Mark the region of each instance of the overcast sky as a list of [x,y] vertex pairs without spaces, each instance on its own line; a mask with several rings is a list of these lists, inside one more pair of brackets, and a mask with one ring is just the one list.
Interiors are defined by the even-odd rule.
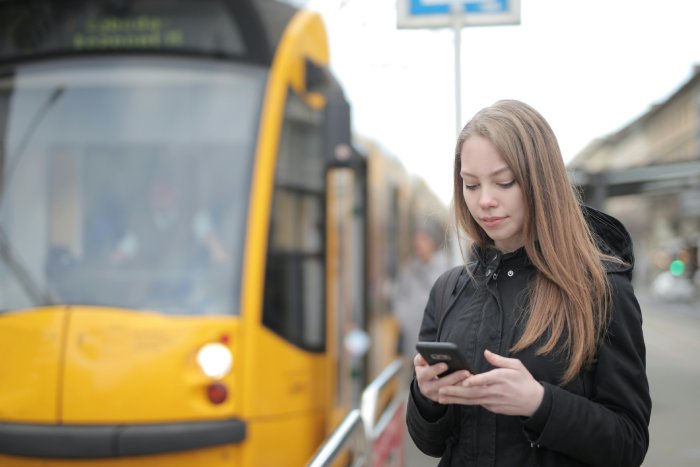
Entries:
[[[690,77],[693,66],[700,63],[700,0],[521,0],[521,24],[516,26],[465,27],[462,31],[462,125],[477,111],[501,98],[515,98],[526,102],[538,109],[550,123],[558,137],[566,161],[570,160],[592,140],[616,131],[647,111],[651,105],[664,100]],[[422,175],[445,202],[451,199],[451,159],[456,135],[454,65],[454,35],[451,29],[397,29],[396,24],[396,0],[310,0],[307,5],[324,16],[330,40],[331,64],[353,107],[353,123],[355,132],[375,140],[388,152],[399,158],[410,172]]]

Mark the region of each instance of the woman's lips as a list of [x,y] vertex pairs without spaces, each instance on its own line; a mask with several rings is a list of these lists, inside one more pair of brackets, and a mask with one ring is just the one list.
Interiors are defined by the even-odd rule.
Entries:
[[497,226],[506,218],[502,217],[486,217],[481,219],[483,225],[486,227],[492,228]]

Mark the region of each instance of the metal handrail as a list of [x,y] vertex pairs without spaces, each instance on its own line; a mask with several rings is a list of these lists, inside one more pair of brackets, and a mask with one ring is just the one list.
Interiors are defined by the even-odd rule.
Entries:
[[[376,413],[379,397],[383,388],[391,382],[396,376],[400,374],[403,367],[403,362],[400,357],[388,365],[362,393],[361,402],[361,414],[365,432],[370,440],[374,440],[381,431],[376,429],[389,422],[388,421],[380,425],[376,421]],[[396,410],[400,407],[399,403],[403,396],[399,390],[390,405],[390,410],[385,411],[383,416],[380,420],[386,420],[388,416],[393,416]]]
[[403,392],[399,392],[392,400],[387,408],[379,418],[373,428],[373,432],[369,434],[369,439],[374,440],[378,438],[381,433],[383,433],[398,411],[403,408],[406,402]]
[[331,436],[316,452],[306,467],[328,467],[342,453],[345,448],[351,447],[350,443],[358,437],[362,440],[359,445],[352,446],[352,466],[365,466],[370,464],[369,451],[371,444],[381,433],[391,420],[396,412],[401,408],[404,397],[403,391],[398,391],[387,408],[382,414],[377,422],[376,411],[381,391],[400,374],[403,367],[403,361],[399,358],[390,363],[366,388],[362,393],[360,409],[352,409]]
[[331,465],[332,463],[349,443],[356,439],[353,435],[359,435],[362,441],[359,449],[353,450],[353,454],[358,456],[353,461],[352,466],[363,466],[368,464],[367,458],[368,454],[367,440],[365,434],[363,421],[359,409],[352,409],[331,436],[316,452],[306,467],[326,467]]

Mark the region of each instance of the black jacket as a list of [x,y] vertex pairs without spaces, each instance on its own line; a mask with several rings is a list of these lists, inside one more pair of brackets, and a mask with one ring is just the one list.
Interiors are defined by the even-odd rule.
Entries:
[[483,356],[484,348],[520,360],[545,389],[542,404],[531,418],[496,415],[480,407],[437,404],[422,396],[414,379],[411,385],[407,414],[408,430],[418,448],[430,456],[441,457],[440,466],[611,466],[639,466],[643,461],[649,442],[648,428],[651,404],[645,366],[645,346],[643,337],[641,312],[631,284],[633,259],[631,239],[625,228],[615,219],[597,211],[586,209],[586,217],[598,235],[600,249],[625,261],[627,265],[607,264],[612,293],[612,317],[606,336],[599,343],[595,364],[579,373],[574,380],[562,387],[559,382],[567,366],[565,361],[557,355],[535,356],[537,345],[514,354],[509,351],[524,329],[523,320],[517,320],[524,308],[527,288],[536,272],[522,249],[504,256],[495,250],[479,251],[472,280],[464,269],[439,324],[435,308],[438,290],[444,287],[448,273],[443,274],[433,287],[425,310],[419,340],[456,342],[478,373],[492,368]]

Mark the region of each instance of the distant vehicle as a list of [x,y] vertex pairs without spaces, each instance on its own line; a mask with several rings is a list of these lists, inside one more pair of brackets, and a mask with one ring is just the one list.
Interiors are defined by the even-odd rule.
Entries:
[[652,296],[660,300],[670,301],[689,302],[695,299],[695,288],[690,280],[684,277],[675,276],[670,272],[666,271],[659,274],[653,281],[651,287]]

